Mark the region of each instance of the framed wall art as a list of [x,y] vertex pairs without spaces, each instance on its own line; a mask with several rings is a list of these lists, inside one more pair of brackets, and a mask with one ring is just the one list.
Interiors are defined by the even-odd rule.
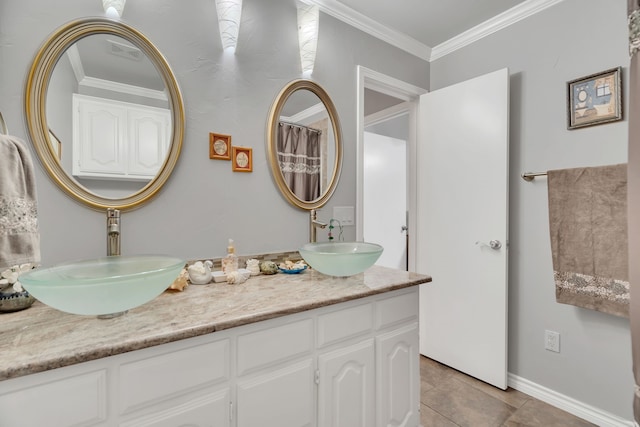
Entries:
[[231,136],[222,134],[210,133],[209,136],[209,159],[231,160]]
[[232,170],[238,172],[252,172],[252,148],[232,146]]
[[573,129],[621,120],[622,116],[621,66],[567,82],[567,129]]

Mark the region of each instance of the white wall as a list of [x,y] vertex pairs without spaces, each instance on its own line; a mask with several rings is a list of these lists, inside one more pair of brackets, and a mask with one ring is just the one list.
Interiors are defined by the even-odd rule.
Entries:
[[[566,81],[618,66],[623,66],[623,88],[628,64],[626,21],[626,1],[566,0],[557,5],[432,63],[430,87],[433,90],[508,66],[511,74],[510,195],[509,372],[626,419],[632,419],[631,405],[633,390],[628,320],[555,302],[554,286],[548,227],[546,178],[528,184],[519,177],[522,172],[620,163],[627,162],[627,121],[570,131],[566,129]],[[561,333],[561,354],[544,350],[543,336],[545,328]]]
[[[236,56],[225,55],[221,48],[214,0],[137,0],[127,2],[123,20],[140,30],[158,47],[171,65],[183,92],[186,112],[186,134],[182,153],[174,173],[156,199],[136,211],[124,213],[122,219],[122,254],[145,253],[169,253],[189,259],[223,256],[228,238],[235,238],[238,255],[295,249],[308,239],[308,215],[288,205],[273,183],[265,153],[265,129],[269,108],[278,92],[287,82],[300,77],[295,0],[245,0]],[[343,172],[335,195],[319,215],[321,220],[329,220],[333,206],[355,206],[356,108],[356,65],[362,65],[425,88],[429,80],[429,64],[321,13],[317,61],[312,78],[322,85],[333,99],[342,123],[345,146]],[[73,19],[103,14],[100,0],[64,0],[55,3],[43,0],[0,1],[0,108],[13,134],[26,139],[23,97],[26,74],[39,47],[56,28]],[[65,260],[105,255],[106,215],[89,209],[72,200],[55,187],[38,161],[36,165],[43,264],[50,264]],[[233,144],[253,147],[253,173],[232,173],[230,162],[208,159],[208,132],[231,134]],[[355,238],[354,227],[346,227],[347,239]],[[318,239],[326,239],[326,231],[321,231]]]

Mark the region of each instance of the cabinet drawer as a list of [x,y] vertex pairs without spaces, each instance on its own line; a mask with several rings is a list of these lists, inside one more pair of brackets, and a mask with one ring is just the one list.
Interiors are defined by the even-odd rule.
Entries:
[[373,308],[372,304],[365,304],[336,311],[318,316],[318,340],[317,344],[320,348],[350,337],[354,337],[369,332],[373,326]]
[[174,406],[170,406],[166,409],[143,416],[120,424],[120,427],[164,427],[187,426],[204,426],[227,427],[230,425],[230,416],[229,412],[230,400],[230,391],[227,387],[222,390],[197,397],[183,404]]
[[[23,388],[10,393],[0,394],[0,426],[90,426],[106,420],[106,384],[107,370],[99,370],[92,372],[86,373]],[[57,371],[63,376],[66,370]]]
[[376,324],[377,330],[388,326],[413,320],[417,320],[419,311],[419,305],[418,290],[395,296],[382,300],[377,303],[377,309]]
[[226,339],[221,341],[200,345],[169,353],[132,362],[121,364],[119,375],[119,391],[120,413],[125,414],[147,405],[155,403],[206,385],[228,380],[230,376],[229,359],[230,340]]
[[253,370],[258,369],[290,359],[311,352],[313,348],[313,322],[310,318],[300,321],[244,334],[238,336],[238,375],[243,375]]

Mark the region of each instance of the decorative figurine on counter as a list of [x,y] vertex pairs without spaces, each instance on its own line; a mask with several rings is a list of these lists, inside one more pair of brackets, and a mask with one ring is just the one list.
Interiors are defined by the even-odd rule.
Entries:
[[251,274],[251,276],[255,276],[260,274],[260,264],[259,260],[255,259],[248,259],[246,262],[246,266],[247,270],[249,270]]
[[210,283],[212,279],[211,270],[213,266],[212,261],[208,260],[204,262],[198,261],[191,265],[187,268],[189,279],[192,284],[198,285],[202,285]]
[[269,275],[276,274],[278,271],[278,267],[275,262],[271,261],[263,261],[260,265],[260,271],[264,274]]

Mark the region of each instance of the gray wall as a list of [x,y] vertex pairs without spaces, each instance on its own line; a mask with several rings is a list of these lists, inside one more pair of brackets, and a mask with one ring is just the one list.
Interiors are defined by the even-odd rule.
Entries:
[[[518,176],[523,172],[622,163],[627,161],[627,121],[570,131],[566,129],[566,81],[622,65],[624,77],[628,66],[626,19],[626,1],[566,0],[547,10],[432,63],[430,88],[433,90],[508,66],[511,76],[510,187],[509,372],[627,419],[632,419],[631,403],[633,391],[628,320],[555,302],[548,227],[546,178],[527,183]],[[546,328],[561,333],[561,354],[545,351],[543,337]]]
[[[159,48],[171,65],[183,92],[186,112],[186,132],[183,150],[175,172],[157,198],[137,210],[122,214],[123,254],[144,253],[168,253],[191,259],[223,256],[229,238],[235,238],[238,255],[295,249],[308,239],[308,215],[286,203],[273,184],[265,152],[265,130],[268,111],[279,90],[291,80],[301,77],[298,50],[295,0],[245,0],[238,47],[235,56],[224,53],[221,48],[214,1],[208,0],[127,1],[123,20],[140,30]],[[429,64],[321,13],[317,61],[312,78],[322,85],[333,99],[342,123],[345,146],[343,171],[339,186],[329,204],[318,214],[321,221],[330,219],[333,206],[354,206],[356,187],[355,165],[356,151],[356,65],[361,65],[422,87],[429,86]],[[100,1],[70,0],[54,3],[44,0],[0,1],[0,108],[13,134],[27,139],[23,106],[23,96],[26,74],[39,47],[56,28],[73,19],[103,14]],[[65,195],[53,184],[37,160],[36,164],[43,265],[65,260],[105,255],[106,214],[87,209]],[[233,173],[230,162],[208,159],[208,132],[232,134],[232,144],[253,147],[253,173]],[[345,229],[347,239],[355,238],[355,227]],[[326,232],[321,231],[318,239],[326,239]]]
[[[329,205],[320,214],[320,219],[329,219],[332,206],[355,205],[356,65],[361,65],[418,86],[435,89],[507,66],[512,73],[510,328],[510,372],[629,419],[632,387],[628,321],[610,316],[555,303],[547,227],[546,182],[525,183],[518,176],[523,171],[613,163],[626,161],[626,121],[569,132],[565,128],[565,81],[627,62],[624,4],[594,0],[567,0],[552,8],[433,63],[430,72],[428,64],[321,13],[319,51],[313,79],[322,84],[334,100],[342,122],[345,145],[344,167],[340,184]],[[224,255],[227,238],[235,238],[239,255],[293,249],[307,240],[307,214],[288,205],[274,187],[266,159],[264,134],[268,110],[278,91],[289,81],[300,76],[296,34],[296,12],[293,0],[245,0],[239,46],[235,57],[222,53],[213,0],[156,0],[152,2],[128,1],[123,19],[143,32],[164,54],[172,66],[183,91],[187,121],[184,149],[173,176],[158,197],[138,210],[123,214],[123,253],[168,253],[191,259]],[[0,108],[13,134],[26,139],[23,95],[26,73],[39,46],[57,27],[75,18],[102,15],[100,0],[64,0],[61,4],[43,0],[0,1]],[[43,264],[50,263],[105,254],[105,214],[89,210],[63,194],[46,175],[36,159]],[[232,134],[234,144],[253,147],[254,173],[233,173],[229,162],[208,160],[208,132]],[[543,329],[554,329],[562,334],[562,353],[556,354],[543,350]],[[354,227],[348,227],[346,238],[355,237]]]

